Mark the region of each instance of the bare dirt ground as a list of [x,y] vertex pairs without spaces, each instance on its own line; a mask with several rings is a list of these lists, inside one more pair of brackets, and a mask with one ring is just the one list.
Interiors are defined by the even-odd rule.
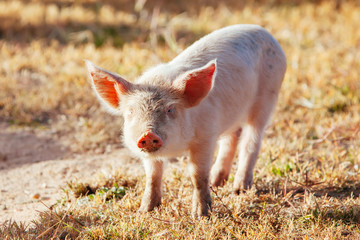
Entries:
[[66,147],[58,141],[51,130],[36,131],[32,129],[23,128],[21,129],[11,129],[8,124],[0,123],[0,223],[9,220],[19,221],[29,223],[36,218],[39,212],[56,203],[64,193],[62,188],[66,187],[66,183],[71,180],[76,180],[87,181],[98,174],[103,174],[108,175],[113,174],[115,170],[120,168],[125,171],[131,171],[135,174],[143,174],[142,166],[140,161],[131,157],[130,153],[126,149],[120,148],[104,154],[74,154]]

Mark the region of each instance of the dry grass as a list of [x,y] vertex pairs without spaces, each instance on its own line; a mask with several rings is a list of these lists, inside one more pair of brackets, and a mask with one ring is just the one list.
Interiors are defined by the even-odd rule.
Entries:
[[231,1],[218,6],[206,7],[198,3],[177,6],[175,1],[163,4],[158,15],[151,7],[135,9],[127,0],[122,7],[115,1],[96,2],[83,0],[76,4],[65,1],[0,1],[0,119],[16,126],[29,126],[39,129],[50,128],[75,151],[102,151],[109,144],[120,145],[121,121],[104,113],[91,92],[82,60],[89,59],[104,67],[133,79],[145,69],[157,63],[170,60],[199,37],[217,28],[236,23],[251,23],[263,25],[279,40],[288,57],[288,69],[272,125],[268,128],[256,169],[253,190],[239,196],[233,195],[230,182],[224,188],[213,191],[214,207],[210,219],[198,221],[190,218],[191,185],[186,175],[179,171],[168,174],[165,180],[163,206],[151,213],[142,215],[136,213],[144,186],[144,179],[119,174],[116,179],[98,183],[98,187],[120,187],[125,180],[134,183],[125,188],[125,196],[115,194],[115,199],[100,191],[90,196],[80,197],[75,201],[73,197],[62,199],[54,209],[44,213],[28,228],[18,223],[8,222],[0,226],[0,235],[5,238],[48,239],[53,236],[63,240],[67,237],[83,239],[141,238],[175,239],[225,239],[229,238],[252,239],[360,239],[360,176],[359,172],[360,158],[360,28],[360,7],[351,1],[338,1],[339,5],[322,0],[290,5],[283,1],[260,4],[250,1],[240,6]]

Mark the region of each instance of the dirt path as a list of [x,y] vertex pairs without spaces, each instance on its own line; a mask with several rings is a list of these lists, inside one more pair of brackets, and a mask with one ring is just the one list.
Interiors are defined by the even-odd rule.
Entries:
[[11,219],[28,223],[37,217],[39,211],[47,209],[40,201],[49,206],[56,203],[57,200],[61,198],[63,192],[61,188],[66,186],[66,182],[76,179],[81,179],[83,182],[99,173],[110,174],[114,173],[116,169],[120,168],[134,172],[138,174],[143,174],[142,166],[140,162],[130,156],[129,152],[125,149],[118,149],[106,154],[96,155],[84,154],[86,155],[78,155],[70,154],[68,149],[52,138],[52,131],[47,131],[35,132],[30,129],[14,130],[9,129],[6,124],[0,124],[0,223]]

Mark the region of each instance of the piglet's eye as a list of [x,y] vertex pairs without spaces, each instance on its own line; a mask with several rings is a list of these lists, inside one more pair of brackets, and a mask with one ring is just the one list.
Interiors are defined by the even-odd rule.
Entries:
[[133,114],[134,111],[133,108],[129,108],[127,112],[127,116],[128,114],[129,116]]
[[166,113],[174,113],[175,112],[175,108],[173,106],[169,106],[171,107],[166,108]]

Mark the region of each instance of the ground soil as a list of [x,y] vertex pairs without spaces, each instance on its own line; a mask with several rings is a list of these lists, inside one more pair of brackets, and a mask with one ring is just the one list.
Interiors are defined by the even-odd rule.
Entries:
[[21,221],[27,223],[36,218],[39,212],[44,210],[57,202],[65,194],[63,189],[70,180],[75,180],[85,182],[92,178],[98,174],[110,175],[120,168],[125,171],[131,171],[135,174],[143,174],[141,162],[130,155],[129,151],[123,148],[118,148],[106,153],[98,154],[92,154],[88,153],[80,154],[74,154],[63,144],[54,137],[54,133],[50,130],[37,131],[30,128],[14,128],[4,123],[0,123],[0,223],[10,220]]

